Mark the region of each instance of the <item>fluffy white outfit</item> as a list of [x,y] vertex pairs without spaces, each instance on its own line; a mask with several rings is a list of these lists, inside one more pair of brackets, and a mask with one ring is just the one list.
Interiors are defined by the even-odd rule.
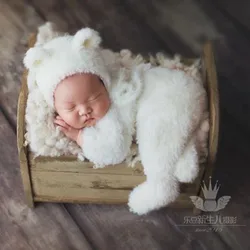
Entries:
[[[131,211],[140,214],[144,214],[167,205],[175,200],[179,194],[179,182],[191,182],[196,178],[198,171],[199,156],[197,150],[197,142],[205,143],[208,130],[206,99],[206,93],[195,65],[188,67],[183,65],[178,58],[171,60],[161,55],[156,58],[151,58],[151,64],[145,64],[140,56],[134,58],[127,50],[120,53],[114,53],[108,50],[102,50],[99,46],[100,38],[96,32],[91,33],[87,38],[92,40],[86,41],[86,29],[82,29],[74,36],[65,35],[57,37],[59,33],[53,32],[51,24],[47,24],[41,28],[35,48],[27,52],[24,62],[29,71],[28,83],[29,89],[29,94],[26,113],[27,131],[27,140],[33,152],[37,155],[45,155],[56,156],[67,153],[77,154],[80,159],[86,158],[94,163],[96,167],[104,167],[105,165],[116,164],[131,158],[131,147],[134,136],[138,145],[139,154],[147,180],[132,191],[129,197],[129,206]],[[59,65],[67,65],[66,58],[74,59],[75,51],[71,53],[71,49],[80,51],[82,45],[88,45],[95,59],[101,55],[101,63],[90,65],[91,71],[84,60],[79,71],[88,72],[94,72],[102,78],[109,93],[112,102],[110,110],[95,126],[84,129],[82,134],[84,144],[81,149],[55,129],[53,122],[54,109],[52,101],[53,95],[53,90],[60,79],[58,71],[67,74],[68,66],[61,70]],[[67,57],[60,56],[58,44],[63,46],[63,50],[67,51]],[[34,111],[41,122],[37,127],[34,123]],[[71,67],[68,73],[78,72],[78,68]],[[160,62],[161,66],[154,66],[154,60]],[[75,61],[85,59],[81,57]],[[202,131],[202,137],[198,131]],[[90,54],[86,51],[85,56]],[[46,36],[41,35],[46,32]],[[98,67],[103,64],[103,68]]]

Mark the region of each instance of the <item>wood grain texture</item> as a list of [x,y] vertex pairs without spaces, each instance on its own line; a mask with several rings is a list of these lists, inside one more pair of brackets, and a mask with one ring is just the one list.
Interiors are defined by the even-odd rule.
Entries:
[[[126,207],[115,205],[79,205],[67,204],[66,206],[73,218],[77,218],[79,225],[86,235],[95,249],[109,250],[111,245],[115,249],[134,249],[132,250],[142,249],[149,250],[154,249],[158,250],[173,249],[188,249],[192,250],[209,249],[218,249],[222,250],[229,248],[214,231],[208,232],[197,232],[195,227],[189,226],[185,226],[184,221],[186,216],[193,216],[192,210],[190,209],[165,208],[158,211],[155,211],[146,216],[138,216],[129,212]],[[206,228],[209,230],[209,226]]]
[[28,250],[53,249],[60,249],[64,250],[69,249],[92,249],[89,245],[84,236],[62,205],[49,204],[35,208],[36,210],[29,209],[24,202],[23,191],[18,161],[17,157],[16,140],[15,134],[0,111],[0,198],[0,248],[5,250],[22,249]]
[[125,2],[129,9],[134,15],[139,17],[141,21],[147,23],[150,28],[166,43],[173,54],[178,53],[186,57],[192,57],[199,56],[202,52],[204,40],[213,40],[219,37],[220,35],[216,27],[193,0],[181,0],[175,1],[171,0],[161,1],[139,0],[135,1],[131,0],[126,0]]
[[231,115],[233,119],[239,122],[241,128],[247,133],[249,138],[250,124],[249,112],[250,108],[249,99],[250,91],[250,87],[249,83],[250,79],[249,73],[250,69],[249,62],[250,53],[249,48],[249,40],[246,35],[229,17],[224,15],[217,6],[217,4],[211,4],[216,1],[209,2],[205,0],[194,0],[199,5],[217,28],[221,34],[220,39],[215,39],[214,44],[215,59],[216,61],[218,77],[220,98],[220,105]]
[[[30,178],[31,178],[35,201],[62,202],[108,204],[126,204],[128,200],[128,195],[134,187],[143,182],[146,178],[143,173],[141,164],[137,164],[134,168],[129,168],[123,163],[112,166],[108,166],[102,169],[93,169],[93,163],[77,161],[76,157],[72,156],[50,157],[39,157],[33,158],[31,153],[29,156]],[[177,201],[170,206],[174,207],[193,207],[188,196],[197,194],[201,180],[206,165],[201,165],[199,175],[194,183],[190,184],[181,184],[181,194]]]
[[[239,120],[245,130],[249,130],[250,124],[249,116],[247,114],[250,109],[250,106],[247,100],[250,93],[249,83],[249,65],[248,61],[249,55],[249,40],[246,33],[242,34],[242,29],[234,23],[234,19],[224,15],[218,7],[218,1],[194,0],[184,0],[174,1],[170,0],[164,1],[137,1],[127,0],[126,3],[134,14],[139,16],[141,21],[146,23],[167,43],[171,53],[177,53],[190,56],[196,56],[202,53],[203,44],[207,40],[214,40],[215,59],[217,63],[218,77],[219,82],[224,83],[219,85],[219,89],[223,105],[231,114],[233,119]],[[247,10],[247,3],[240,5],[235,9],[241,9],[245,5]],[[173,37],[171,33],[166,32],[171,29],[175,36]],[[242,99],[238,103],[236,99]],[[233,106],[231,100],[235,100]],[[234,6],[233,2],[230,6]]]
[[60,1],[56,0],[44,0],[46,1],[33,0],[32,5],[36,9],[48,20],[56,23],[60,29],[64,30],[70,33],[74,33],[79,29],[87,26],[97,30],[102,35],[102,45],[115,51],[118,51],[125,48],[128,48],[135,53],[147,54],[150,52],[157,52],[161,50],[168,52],[168,49],[165,43],[160,40],[154,33],[150,31],[146,25],[140,24],[137,23],[137,19],[126,9],[121,1],[110,0],[104,2],[101,0],[89,1],[91,0],[83,1],[78,0],[70,1],[64,0]]
[[[138,1],[133,1],[130,6],[124,4],[120,1],[104,1],[83,1],[41,1],[37,7],[30,1],[0,0],[0,24],[1,30],[0,43],[1,47],[6,49],[0,51],[0,106],[11,125],[15,129],[16,104],[20,86],[20,77],[23,71],[21,60],[26,47],[27,38],[30,33],[35,31],[38,23],[47,20],[54,20],[67,30],[74,31],[86,23],[105,32],[105,45],[118,49],[122,47],[132,48],[135,52],[151,50],[156,51],[162,49],[172,53],[179,52],[194,54],[196,49],[200,50],[203,37],[191,35],[190,29],[195,34],[196,23],[202,23],[203,34],[208,34],[206,30],[210,27],[216,31],[215,56],[217,64],[220,99],[220,137],[214,177],[222,184],[219,195],[231,195],[232,197],[227,207],[219,212],[225,216],[237,216],[237,223],[247,225],[243,227],[224,227],[222,232],[196,232],[194,227],[182,226],[185,216],[192,215],[192,211],[181,209],[180,210],[167,208],[144,217],[139,217],[129,213],[125,205],[88,205],[66,204],[65,214],[57,204],[41,204],[34,210],[30,210],[23,204],[21,178],[16,176],[19,170],[17,159],[14,159],[10,144],[15,145],[14,132],[11,138],[7,131],[11,131],[8,123],[4,128],[4,133],[0,134],[2,141],[0,148],[0,182],[0,197],[1,201],[0,212],[0,249],[89,249],[83,245],[79,245],[78,240],[83,240],[79,230],[88,238],[93,249],[192,249],[196,250],[205,249],[249,249],[249,194],[249,145],[249,71],[249,33],[235,22],[236,19],[244,27],[249,27],[247,2],[242,0],[238,2],[219,0],[230,6],[231,10],[227,9],[229,16],[215,5],[216,1],[208,1],[198,0],[180,12],[177,7],[171,10],[171,5],[183,5],[184,0],[157,0],[151,3],[144,2],[139,8],[144,12],[139,16],[136,12]],[[166,8],[168,2],[168,10],[171,14],[171,21],[166,15],[162,15]],[[159,6],[160,12],[155,11],[151,7],[155,3]],[[68,225],[69,216],[75,223]],[[170,28],[172,32],[164,34]],[[118,2],[122,7],[117,8]],[[1,119],[0,127],[4,124]],[[176,21],[177,25],[171,28]],[[104,6],[106,2],[108,7]]]
[[16,131],[16,124],[17,102],[21,84],[21,77],[23,73],[23,54],[27,47],[27,38],[32,30],[36,29],[37,25],[41,25],[42,21],[36,14],[33,8],[25,3],[25,1],[21,1],[9,0],[11,1],[0,0],[0,28],[1,32],[0,43],[1,48],[0,53],[0,102],[1,109],[14,130]]
[[[139,163],[133,168],[128,168],[124,163],[113,166],[109,166],[99,170],[93,169],[93,164],[90,162],[83,162],[77,161],[76,157],[71,156],[51,157],[41,157],[33,158],[32,153],[26,152],[26,162],[20,164],[27,174],[27,168],[24,167],[28,165],[30,169],[29,173],[33,189],[31,192],[31,183],[27,181],[28,174],[23,177],[25,188],[27,195],[33,194],[35,201],[71,202],[88,203],[127,203],[129,194],[132,189],[146,180],[143,171],[143,166]],[[198,194],[201,179],[204,174],[204,166],[202,165],[198,176],[193,184],[181,184],[181,194],[175,202],[170,206],[183,207],[190,207],[193,205],[188,196]],[[26,75],[24,75],[24,86],[22,86],[19,105],[21,105],[18,110],[24,115],[26,107],[27,95],[27,90]],[[20,148],[20,152],[23,147],[24,141],[25,125],[24,118],[18,118],[18,129],[20,137],[18,144]],[[35,34],[31,34],[29,41],[29,46],[32,47],[35,42]],[[208,85],[209,90],[213,91],[212,87],[218,87],[209,81],[204,85]],[[211,66],[206,63],[204,67],[206,68]],[[212,98],[210,101],[214,101]]]
[[[205,85],[207,92],[208,96],[209,118],[209,127],[208,150],[208,157],[206,160],[206,166],[204,170],[203,174],[200,179],[208,184],[209,178],[213,176],[213,171],[215,166],[217,153],[218,149],[219,131],[220,116],[219,103],[218,85],[217,78],[217,71],[214,56],[213,44],[212,41],[208,41],[203,45],[202,62],[202,66],[203,78],[206,84]],[[199,189],[198,187],[198,192],[197,196],[201,197],[203,200],[205,197],[201,187],[203,183],[201,181]],[[194,207],[194,214],[201,214],[201,210]]]
[[[26,200],[27,203],[30,208],[34,208],[33,193],[30,176],[30,171],[28,161],[28,149],[25,145],[25,126],[26,128],[25,118],[26,106],[28,95],[27,78],[28,72],[26,69],[23,73],[22,78],[22,83],[20,91],[18,98],[17,115],[17,126],[16,124],[17,130],[16,128],[17,134],[17,144],[19,160],[21,176],[22,177],[24,192]],[[33,47],[36,41],[36,35],[32,33],[29,37],[28,42],[28,46],[29,48]]]
[[[65,172],[59,171],[55,172],[47,171],[31,171],[32,183],[35,201],[46,201],[46,197],[48,202],[53,201],[63,202],[105,204],[127,204],[129,194],[133,188],[145,180],[144,176],[136,175],[132,176],[128,176],[120,174],[93,174]],[[192,185],[188,184],[183,184],[181,187],[181,193],[177,200],[170,207],[193,207],[189,196],[197,194],[197,188],[200,183],[202,175],[200,175],[196,182]]]
[[249,178],[249,162],[250,158],[249,149],[250,143],[249,139],[245,136],[245,132],[239,128],[239,124],[231,119],[231,116],[225,112],[222,112],[221,117],[222,122],[220,128],[220,134],[219,147],[216,164],[214,169],[213,180],[213,185],[217,179],[221,185],[217,198],[225,195],[232,196],[227,206],[223,209],[215,213],[209,213],[214,216],[215,214],[222,217],[235,217],[235,226],[230,226],[226,225],[222,227],[224,229],[218,233],[223,241],[231,247],[231,249],[243,249],[241,250],[249,249],[249,244],[250,222],[249,209],[250,203],[248,190],[250,189]]
[[[84,236],[63,206],[49,204],[42,207],[38,207],[35,211],[29,209],[24,203],[23,190],[17,157],[15,133],[18,95],[20,88],[21,77],[23,72],[22,60],[23,54],[27,46],[27,38],[31,31],[34,30],[41,21],[32,8],[22,1],[0,1],[0,25],[2,33],[0,40],[1,51],[0,52],[0,78],[1,82],[0,87],[0,106],[7,120],[3,117],[3,113],[0,112],[0,155],[0,159],[1,205],[0,212],[1,216],[0,223],[0,248],[5,250],[12,249],[91,249]],[[26,199],[31,206],[32,202],[29,187],[24,193],[28,193]],[[22,176],[24,176],[24,182],[28,183],[29,179],[26,171],[21,170]],[[26,159],[23,158],[23,148],[19,147],[21,154],[22,165]]]
[[216,68],[213,48],[213,44],[211,41],[205,43],[203,51],[203,58],[206,71],[207,94],[208,94],[209,103],[210,125],[208,149],[209,149],[208,160],[208,165],[211,167],[215,162],[218,148],[219,128],[220,119],[219,102],[219,98],[217,78],[217,70]]
[[25,114],[26,108],[25,110],[28,94],[28,93],[26,81],[27,76],[27,72],[26,70],[23,74],[22,84],[20,93],[19,94],[18,102],[17,115],[17,142],[18,154],[19,158],[21,175],[23,183],[24,191],[27,203],[29,207],[33,207],[34,206],[32,189],[30,177],[30,171],[29,169],[27,156],[28,154],[27,149],[24,144],[25,140],[24,136],[25,132]]
[[134,175],[143,176],[143,169],[141,164],[137,163],[134,168],[130,167],[123,163],[117,164],[114,166],[111,165],[104,168],[100,168],[96,169],[93,168],[94,164],[92,162],[86,161],[84,162],[77,160],[77,157],[72,155],[56,157],[52,157],[40,156],[34,158],[34,156],[31,152],[28,157],[29,159],[29,164],[32,171],[43,171],[60,172],[60,171],[65,173],[70,172],[76,173],[95,174],[108,174],[127,175],[131,176]]

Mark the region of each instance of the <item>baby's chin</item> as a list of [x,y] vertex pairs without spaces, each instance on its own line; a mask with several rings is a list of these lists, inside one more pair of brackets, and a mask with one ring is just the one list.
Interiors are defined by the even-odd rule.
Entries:
[[77,123],[65,120],[66,123],[71,127],[75,129],[80,129],[84,127],[85,127],[84,124],[84,122],[79,122]]
[[72,128],[77,129],[82,129],[86,126],[80,125],[70,125]]

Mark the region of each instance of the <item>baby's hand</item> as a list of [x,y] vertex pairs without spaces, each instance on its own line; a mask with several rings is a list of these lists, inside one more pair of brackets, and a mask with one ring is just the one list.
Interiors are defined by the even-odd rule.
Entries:
[[55,120],[54,118],[54,123],[59,126],[60,131],[62,131],[66,136],[72,140],[76,141],[81,147],[81,139],[80,132],[81,134],[81,129],[76,129],[67,124],[60,116],[56,116]]

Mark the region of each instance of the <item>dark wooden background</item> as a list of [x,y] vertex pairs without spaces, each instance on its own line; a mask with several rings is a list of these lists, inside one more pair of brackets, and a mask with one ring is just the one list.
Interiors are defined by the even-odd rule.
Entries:
[[[127,249],[139,250],[182,249],[250,249],[250,186],[249,182],[250,152],[250,117],[249,113],[250,99],[250,1],[246,0],[123,0],[60,0],[0,0],[0,250],[37,250],[44,249],[48,250]],[[211,39],[214,43],[219,85],[220,105],[220,132],[218,156],[214,176],[221,184],[220,195],[230,195],[231,199],[227,206],[216,215],[236,217],[238,226],[224,226],[220,231],[212,224],[208,227],[203,227],[204,232],[197,232],[197,227],[183,226],[185,216],[192,215],[191,210],[165,208],[142,217],[129,213],[126,206],[61,204],[40,203],[33,211],[25,205],[19,168],[16,141],[16,119],[17,103],[23,69],[22,59],[27,47],[28,36],[47,20],[54,22],[63,30],[72,33],[85,26],[96,29],[102,34],[104,47],[116,50],[127,48],[136,53],[146,54],[161,51],[171,54],[177,53],[189,57],[196,57],[200,55],[204,41]]]

